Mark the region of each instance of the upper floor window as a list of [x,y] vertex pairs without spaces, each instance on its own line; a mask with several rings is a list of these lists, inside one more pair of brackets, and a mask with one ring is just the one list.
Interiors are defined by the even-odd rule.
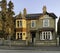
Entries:
[[22,21],[20,21],[20,27],[22,27]]
[[17,21],[17,27],[19,27],[19,21]]
[[17,22],[16,20],[16,27],[20,28],[21,26],[22,28],[22,21],[18,20]]
[[36,21],[34,20],[31,21],[31,26],[32,28],[36,27]]
[[49,19],[44,19],[43,22],[43,27],[49,27]]

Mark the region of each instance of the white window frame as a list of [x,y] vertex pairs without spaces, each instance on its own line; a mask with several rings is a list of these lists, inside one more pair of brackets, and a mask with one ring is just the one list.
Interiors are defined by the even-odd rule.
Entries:
[[20,20],[16,20],[16,28],[19,28],[18,24],[20,23],[18,23],[19,21]]
[[[31,28],[35,28],[36,26],[36,20],[31,20]],[[34,22],[34,26],[32,26],[32,22]]]
[[[40,36],[40,40],[52,40],[52,32],[50,31],[45,31],[41,33]],[[44,36],[45,36],[45,37],[44,38]],[[50,37],[50,38],[49,39],[49,37]]]
[[20,35],[21,34],[24,34],[21,32],[19,33],[19,38],[21,37],[21,41],[22,39],[22,37],[21,36],[23,35]]
[[[22,20],[16,20],[16,28],[21,28],[23,26]],[[19,26],[18,25],[19,24]],[[19,23],[18,23],[19,22]],[[20,24],[21,23],[21,24]]]
[[[22,32],[18,32],[17,33],[18,38],[19,40],[21,36],[20,35],[22,33],[23,36],[23,33]],[[22,41],[22,38],[21,39]],[[19,33],[19,35],[18,34]]]
[[[19,22],[20,29],[22,26],[23,25],[21,19]],[[21,25],[20,26],[20,24],[21,24]]]
[[49,19],[43,19],[43,27],[49,27]]

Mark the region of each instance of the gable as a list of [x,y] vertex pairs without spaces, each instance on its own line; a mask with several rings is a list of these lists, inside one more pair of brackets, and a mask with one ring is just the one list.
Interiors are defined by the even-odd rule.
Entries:
[[54,19],[48,15],[44,15],[41,17],[38,18],[40,19]]

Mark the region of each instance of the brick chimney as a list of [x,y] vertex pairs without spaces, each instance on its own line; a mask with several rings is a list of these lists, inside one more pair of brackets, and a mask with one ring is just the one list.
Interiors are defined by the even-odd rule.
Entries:
[[47,11],[47,10],[46,6],[43,6],[43,10],[42,8],[43,12],[44,15]]
[[23,14],[25,17],[27,13],[26,8],[24,8],[23,13]]

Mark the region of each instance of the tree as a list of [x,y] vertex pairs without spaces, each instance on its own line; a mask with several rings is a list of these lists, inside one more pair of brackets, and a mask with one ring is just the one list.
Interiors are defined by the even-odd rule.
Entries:
[[[8,10],[7,14],[6,23],[8,26],[6,26],[7,28],[5,29],[9,28],[7,29],[11,28],[11,35],[10,33],[11,37],[14,33],[14,19],[13,15],[15,15],[14,11],[13,10],[14,5],[13,4],[11,1],[9,1],[8,6]],[[8,32],[8,31],[7,30],[7,32]]]

